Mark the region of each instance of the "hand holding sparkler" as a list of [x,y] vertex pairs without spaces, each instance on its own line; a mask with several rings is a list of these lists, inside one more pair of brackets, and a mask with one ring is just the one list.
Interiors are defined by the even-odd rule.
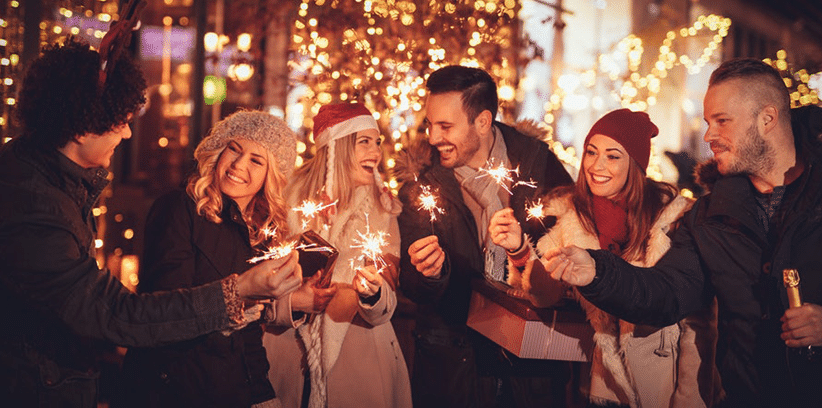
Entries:
[[587,251],[574,245],[562,247],[556,247],[549,250],[543,255],[541,260],[545,270],[550,276],[554,280],[562,281],[574,286],[584,286],[590,284],[596,276],[596,265],[595,261]]
[[512,208],[505,208],[496,212],[492,217],[489,224],[488,231],[491,238],[494,243],[509,252],[514,252],[523,247],[523,235],[521,226],[514,216]]
[[420,239],[411,244],[408,249],[408,253],[412,264],[422,274],[426,277],[436,279],[440,277],[441,269],[445,259],[445,254],[438,242],[438,236],[431,235]]
[[274,259],[264,260],[238,276],[237,283],[237,289],[240,296],[249,299],[272,298],[279,298],[295,290],[302,283],[302,272],[298,260],[298,253],[292,250],[287,255]]
[[379,273],[375,266],[370,264],[357,269],[356,275],[354,279],[353,285],[361,298],[366,298],[375,295],[381,286],[383,279],[380,272]]

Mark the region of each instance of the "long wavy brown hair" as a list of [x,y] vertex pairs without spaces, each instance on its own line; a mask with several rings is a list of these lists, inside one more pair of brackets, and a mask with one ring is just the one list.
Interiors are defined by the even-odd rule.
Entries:
[[[651,228],[664,208],[677,194],[677,189],[669,183],[655,181],[647,177],[636,162],[631,159],[626,183],[621,192],[616,197],[615,201],[625,199],[627,214],[627,232],[628,240],[623,246],[621,257],[627,260],[644,260]],[[591,234],[599,235],[593,215],[592,193],[585,177],[584,171],[581,167],[575,186],[560,187],[553,195],[560,195],[570,192],[576,213],[584,228]]]
[[[284,240],[289,234],[286,218],[287,214],[287,206],[283,197],[283,190],[286,183],[285,177],[279,172],[276,159],[270,151],[266,150],[266,156],[268,164],[266,178],[262,187],[252,199],[242,215],[248,227],[250,240],[252,247],[263,243],[270,237],[263,231],[274,231],[273,238],[278,241]],[[194,156],[198,163],[198,171],[190,177],[186,190],[188,194],[196,203],[197,213],[214,223],[222,223],[220,215],[223,210],[223,195],[216,181],[216,166],[221,154],[225,151],[225,147],[219,150],[205,150]]]

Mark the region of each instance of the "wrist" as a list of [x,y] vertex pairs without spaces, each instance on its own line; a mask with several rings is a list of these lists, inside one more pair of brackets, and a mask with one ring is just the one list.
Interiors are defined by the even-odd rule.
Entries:
[[521,251],[526,245],[525,246],[526,241],[526,237],[524,233],[522,233],[520,239],[520,243],[518,247],[512,250],[506,249],[506,252],[510,255],[515,254]]

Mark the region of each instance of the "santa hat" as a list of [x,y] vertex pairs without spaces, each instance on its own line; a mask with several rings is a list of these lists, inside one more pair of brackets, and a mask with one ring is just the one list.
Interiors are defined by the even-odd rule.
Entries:
[[594,135],[599,134],[609,137],[621,144],[626,150],[629,156],[634,159],[644,173],[649,162],[651,144],[649,140],[659,134],[659,129],[651,121],[649,115],[645,112],[634,112],[626,108],[610,111],[597,121],[590,130],[583,145],[587,146],[590,140]]
[[241,110],[228,116],[214,125],[209,136],[202,140],[195,150],[195,158],[199,158],[202,153],[217,150],[222,150],[232,139],[245,139],[258,143],[271,153],[277,161],[278,171],[287,178],[290,176],[295,166],[296,158],[296,135],[284,121],[266,112],[261,111]]
[[[379,129],[376,121],[370,111],[363,105],[359,103],[336,103],[322,106],[314,118],[314,125],[313,129],[314,139],[317,149],[328,145],[328,151],[326,167],[326,194],[334,201],[333,190],[335,152],[334,148],[336,140],[366,129]],[[375,183],[382,188],[382,179],[375,167],[374,171]]]

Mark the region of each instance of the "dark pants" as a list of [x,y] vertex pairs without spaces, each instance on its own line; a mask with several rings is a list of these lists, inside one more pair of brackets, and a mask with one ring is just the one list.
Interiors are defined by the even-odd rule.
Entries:
[[524,408],[535,407],[566,407],[566,394],[571,376],[570,363],[559,361],[521,359],[506,351],[483,336],[469,329],[468,334],[462,335],[438,331],[415,332],[415,360],[412,378],[412,392],[415,407]]

